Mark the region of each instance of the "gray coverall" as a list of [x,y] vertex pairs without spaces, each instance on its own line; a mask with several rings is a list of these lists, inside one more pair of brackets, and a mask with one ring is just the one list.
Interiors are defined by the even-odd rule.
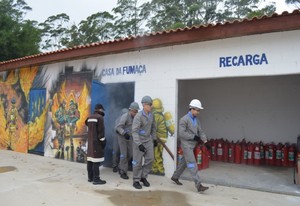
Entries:
[[181,146],[183,150],[183,158],[178,164],[177,168],[172,177],[175,179],[179,179],[179,178],[184,171],[186,167],[187,167],[195,183],[196,189],[201,184],[200,177],[198,173],[198,169],[196,161],[194,154],[194,149],[196,145],[198,142],[194,140],[194,135],[200,136],[203,141],[207,141],[206,135],[205,134],[201,127],[199,120],[195,117],[194,118],[190,112],[184,116],[180,119],[179,124],[179,132],[178,137],[181,142]]
[[[154,149],[153,140],[156,140],[156,127],[154,117],[150,111],[148,115],[143,111],[138,112],[134,118],[132,126],[133,148],[133,158],[132,162],[133,168],[133,182],[137,182],[141,180],[141,178],[146,178],[151,170],[154,159]],[[145,153],[140,151],[138,146],[141,144],[147,149]],[[142,165],[142,160],[144,156],[144,165]]]
[[[128,162],[132,157],[132,128],[133,118],[130,113],[131,112],[127,112],[120,117],[119,122],[117,122],[115,130],[117,131],[118,141],[120,148],[120,161],[119,165],[120,173],[124,173],[127,174],[128,168]],[[125,139],[124,135],[126,133],[131,136],[129,140]]]

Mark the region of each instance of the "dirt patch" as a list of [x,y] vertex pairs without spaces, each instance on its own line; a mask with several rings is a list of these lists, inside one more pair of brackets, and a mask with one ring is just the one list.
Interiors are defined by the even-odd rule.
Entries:
[[109,196],[108,198],[114,205],[119,206],[135,205],[152,206],[160,205],[164,206],[169,205],[176,206],[189,205],[187,202],[186,197],[182,194],[177,192],[171,191],[134,191],[118,190],[108,191],[100,190],[102,191],[96,190],[96,192],[105,195]]
[[5,167],[0,167],[0,173],[3,173],[17,170],[17,168],[13,166],[3,166]]

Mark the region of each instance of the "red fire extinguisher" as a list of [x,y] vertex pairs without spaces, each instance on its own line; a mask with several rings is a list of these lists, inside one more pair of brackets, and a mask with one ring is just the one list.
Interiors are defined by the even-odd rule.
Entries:
[[182,146],[178,146],[177,151],[177,166],[182,160],[183,162],[183,151],[181,147]]
[[216,153],[217,149],[217,140],[211,139],[210,143],[211,141],[211,159],[212,161],[216,161],[217,159],[217,151]]
[[295,158],[296,152],[295,148],[296,146],[297,145],[293,144],[289,147],[288,156],[288,163],[289,167],[294,167],[295,165]]
[[253,157],[254,151],[254,145],[250,142],[248,142],[247,149],[247,153],[248,151],[247,156],[247,164],[252,165],[253,165],[254,159],[254,155]]
[[241,152],[242,148],[241,150],[241,143],[240,145],[239,140],[235,145],[235,163],[237,164],[241,164],[241,157],[242,153],[241,155],[242,150]]
[[247,162],[248,155],[247,146],[246,142],[242,142],[241,149],[242,156],[241,163],[246,164]]
[[202,164],[202,169],[205,169],[209,167],[209,162],[210,156],[209,152],[206,147],[202,145],[201,147],[202,151],[202,161],[203,159]]
[[223,140],[222,139],[218,141],[217,146],[217,161],[223,161]]
[[260,145],[258,143],[254,143],[254,165],[258,166],[259,165],[261,164],[261,160],[260,157],[261,159],[261,154]]
[[282,164],[282,144],[280,143],[279,142],[276,146],[276,160],[275,165],[277,166],[281,166]]
[[228,162],[229,160],[229,143],[227,139],[224,143],[223,148],[223,160],[224,162]]
[[198,168],[198,170],[201,170],[202,168],[202,150],[200,146],[201,145],[197,145],[194,150],[194,153]]
[[282,164],[281,162],[282,166],[287,167],[288,167],[288,157],[289,145],[287,142],[282,148],[281,153],[282,157],[281,155]]
[[265,151],[264,147],[263,142],[261,142],[259,143],[260,153],[260,163],[261,165],[265,164]]
[[275,146],[272,142],[270,145],[269,143],[269,157],[268,162],[269,160],[269,165],[274,166],[275,166],[276,161],[275,157],[276,159],[276,151]]
[[269,144],[267,144],[264,146],[265,154],[265,164],[268,165],[270,164],[269,159]]
[[230,163],[234,163],[235,161],[235,145],[233,141],[231,141],[230,145],[229,143],[228,155],[229,161]]

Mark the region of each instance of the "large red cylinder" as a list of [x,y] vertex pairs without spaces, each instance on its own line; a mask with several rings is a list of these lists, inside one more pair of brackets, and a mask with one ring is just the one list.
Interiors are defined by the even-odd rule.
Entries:
[[229,160],[229,144],[228,140],[226,140],[223,145],[223,160],[224,162],[228,162]]
[[241,164],[241,155],[242,157],[241,151],[242,153],[241,145],[238,141],[235,145],[235,163],[237,164]]
[[217,140],[211,139],[210,143],[211,141],[211,159],[212,161],[216,161],[217,159],[217,151],[216,153],[217,149]]
[[261,164],[261,158],[260,160],[261,156],[260,145],[258,143],[254,143],[254,155],[253,155],[254,157],[253,164],[257,166]]
[[282,166],[287,167],[288,167],[289,163],[288,165],[288,155],[289,145],[287,142],[282,148],[282,154],[281,152],[282,156],[282,160],[281,158],[282,162]]
[[228,155],[229,161],[230,163],[234,163],[235,161],[235,145],[233,141],[229,144]]
[[265,164],[267,165],[271,164],[269,162],[269,144],[267,144],[264,146],[265,154]]
[[242,154],[241,163],[246,164],[247,164],[248,152],[247,148],[247,144],[244,142],[243,144],[242,142],[241,149],[241,154],[242,152],[241,156]]
[[282,166],[282,144],[280,143],[279,142],[276,146],[276,151],[275,155],[276,153],[276,158],[275,165],[278,166]]
[[202,164],[202,169],[205,169],[209,167],[209,162],[210,156],[209,152],[205,146],[201,146],[202,152],[202,161],[203,159]]
[[217,161],[223,161],[223,143],[224,145],[223,140],[219,140],[217,144]]
[[296,146],[297,145],[293,144],[289,147],[288,154],[288,166],[290,167],[294,167],[295,165],[295,163],[296,149],[295,150]]
[[252,143],[248,142],[247,149],[247,161],[246,163],[250,165],[253,165],[254,159],[254,155],[253,157],[254,151],[254,145]]
[[261,142],[259,143],[260,153],[260,163],[261,165],[265,164],[265,151],[263,142]]
[[194,154],[196,161],[198,169],[199,170],[203,169],[202,168],[202,160],[203,162],[202,157],[202,151],[200,145],[197,145],[194,150]]
[[275,164],[276,162],[276,148],[274,144],[272,143],[270,144],[269,145],[269,157],[268,162],[269,160],[269,165],[273,166],[277,165]]

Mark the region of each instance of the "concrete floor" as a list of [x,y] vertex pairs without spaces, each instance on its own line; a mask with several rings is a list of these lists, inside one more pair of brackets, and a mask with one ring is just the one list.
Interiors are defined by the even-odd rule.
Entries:
[[[111,168],[101,167],[101,178],[108,182],[104,185],[93,185],[87,181],[86,165],[84,164],[66,161],[29,154],[18,153],[12,151],[0,150],[0,205],[11,206],[27,205],[36,206],[79,206],[83,205],[96,206],[102,205],[109,206],[129,206],[133,205],[152,206],[192,206],[196,205],[213,206],[219,205],[238,206],[242,205],[249,206],[257,205],[270,206],[298,206],[300,202],[300,196],[260,191],[233,187],[221,186],[224,184],[233,185],[234,180],[244,187],[243,184],[251,182],[256,182],[255,186],[270,184],[262,181],[258,184],[259,180],[256,177],[258,173],[262,173],[260,178],[264,179],[264,173],[257,168],[244,165],[233,165],[222,163],[212,162],[209,169],[201,171],[203,181],[210,189],[202,193],[198,193],[195,188],[194,183],[188,180],[182,180],[183,186],[176,185],[167,177],[149,175],[148,179],[151,185],[138,190],[132,187],[132,172],[127,173],[131,179],[127,180],[121,179],[117,173],[113,173]],[[272,176],[276,176],[276,182],[279,183],[280,175],[272,173]],[[268,171],[265,176],[271,176]],[[252,170],[251,175],[247,173]],[[273,185],[267,187],[273,187]]]
[[[210,167],[199,172],[203,182],[211,184],[218,185],[233,187],[256,190],[261,191],[270,192],[300,196],[300,185],[294,184],[294,168],[282,167],[260,166],[254,166],[242,164],[224,163],[225,162],[210,161]],[[188,171],[185,171],[182,177],[184,179],[191,180]]]

